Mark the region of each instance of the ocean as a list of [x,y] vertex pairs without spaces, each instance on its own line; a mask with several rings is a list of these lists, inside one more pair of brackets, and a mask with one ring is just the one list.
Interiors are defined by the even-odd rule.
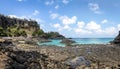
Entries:
[[[70,39],[76,41],[76,43],[73,44],[108,44],[111,40],[112,42],[114,38],[74,38]],[[61,40],[57,40],[59,39],[55,40],[51,40],[51,42],[37,43],[41,46],[53,46],[51,45],[56,46],[60,46],[64,47],[66,45],[59,42],[63,41]]]

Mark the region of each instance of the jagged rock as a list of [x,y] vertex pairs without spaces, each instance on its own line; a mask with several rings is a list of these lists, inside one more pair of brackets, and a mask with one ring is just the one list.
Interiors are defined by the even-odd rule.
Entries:
[[68,39],[64,39],[59,43],[67,44],[68,45],[74,43],[75,43],[75,41]]
[[115,38],[112,42],[111,40],[111,44],[115,44],[120,45],[120,30],[119,33],[117,37],[115,37]]
[[0,46],[5,46],[12,45],[12,42],[10,40],[0,39]]

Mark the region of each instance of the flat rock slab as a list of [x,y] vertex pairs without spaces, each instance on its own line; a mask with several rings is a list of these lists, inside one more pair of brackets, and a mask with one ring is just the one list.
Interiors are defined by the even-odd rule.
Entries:
[[65,64],[69,65],[71,68],[75,68],[79,66],[84,65],[87,67],[91,66],[90,65],[90,61],[84,58],[86,57],[82,56],[78,56],[80,57],[76,57],[72,59],[67,59],[69,60],[65,61]]

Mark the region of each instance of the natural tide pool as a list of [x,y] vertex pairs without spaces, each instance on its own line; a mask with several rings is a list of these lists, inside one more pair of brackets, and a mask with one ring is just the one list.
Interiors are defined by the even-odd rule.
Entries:
[[59,42],[63,41],[61,40],[60,40],[56,39],[58,40],[52,39],[49,40],[52,42],[46,42],[40,43],[39,41],[38,45],[43,46],[60,46],[64,47],[66,45]]
[[[69,40],[75,40],[73,41],[77,42],[72,45],[79,44],[107,44],[111,41],[113,41],[113,38],[73,38]],[[59,42],[63,41],[58,39],[57,40],[53,39],[51,39],[51,42],[47,42],[41,43],[39,41],[38,45],[43,46],[59,46],[64,47],[66,45]]]

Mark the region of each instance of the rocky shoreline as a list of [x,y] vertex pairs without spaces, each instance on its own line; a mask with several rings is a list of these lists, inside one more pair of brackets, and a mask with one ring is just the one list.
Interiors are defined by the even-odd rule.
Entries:
[[64,47],[48,46],[38,46],[34,44],[23,42],[22,41],[18,43],[12,42],[12,45],[9,41],[6,43],[3,42],[3,45],[1,42],[0,47],[0,68],[3,69],[120,69],[120,47],[118,46],[113,45],[109,44],[92,44],[84,45],[68,46]]

